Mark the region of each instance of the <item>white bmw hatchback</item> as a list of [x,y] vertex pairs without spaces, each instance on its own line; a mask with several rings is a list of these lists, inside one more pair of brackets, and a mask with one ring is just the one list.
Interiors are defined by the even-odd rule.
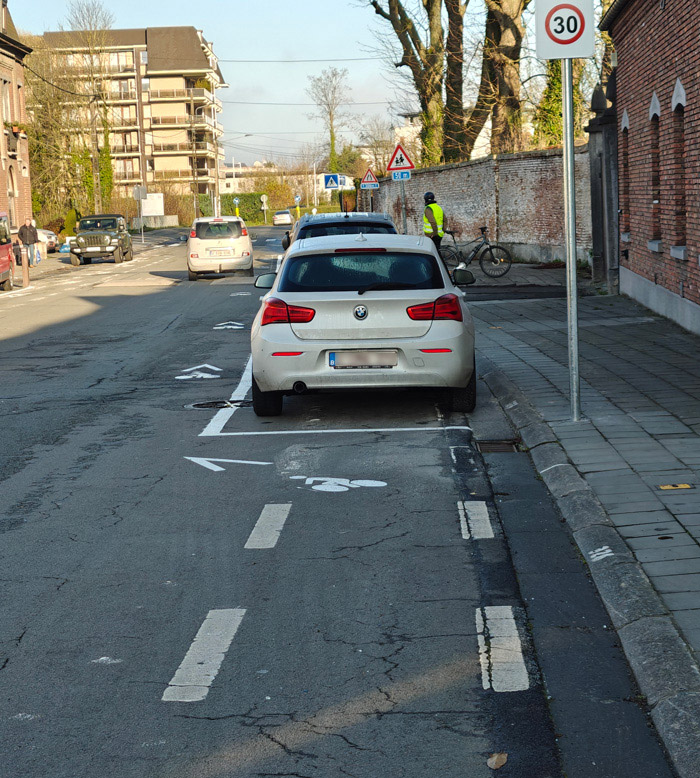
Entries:
[[248,275],[253,276],[253,251],[252,242],[245,223],[241,218],[232,216],[196,218],[192,225],[187,246],[187,263],[189,280],[196,280],[200,273],[225,273],[237,271],[247,271]]
[[284,394],[302,393],[307,390],[366,389],[385,387],[438,387],[446,389],[451,409],[471,412],[477,399],[474,354],[474,326],[459,286],[475,282],[470,271],[457,269],[452,279],[430,240],[424,237],[372,234],[298,240],[292,244],[277,274],[263,274],[256,279],[256,287],[269,289],[254,320],[251,334],[254,412],[259,416],[277,415],[282,412]]

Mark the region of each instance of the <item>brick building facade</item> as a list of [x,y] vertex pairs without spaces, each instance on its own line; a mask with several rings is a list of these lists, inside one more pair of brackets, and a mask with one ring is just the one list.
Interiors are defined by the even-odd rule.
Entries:
[[16,231],[26,218],[32,215],[28,143],[26,134],[23,130],[27,120],[24,91],[24,73],[23,60],[31,50],[21,43],[7,6],[7,0],[1,0],[0,13],[0,113],[1,120],[0,131],[0,212],[8,214],[12,232]]
[[[426,191],[434,192],[438,202],[445,211],[448,228],[454,230],[462,241],[477,238],[480,225],[488,225],[490,238],[508,248],[520,259],[538,262],[556,259],[563,260],[565,255],[562,153],[561,148],[501,155],[457,164],[414,170],[410,180],[405,182],[408,234],[423,234],[423,196]],[[578,260],[590,262],[592,244],[591,237],[590,174],[587,146],[578,146],[575,156],[577,221],[576,227]],[[400,183],[384,178],[374,198],[374,209],[389,212],[400,227],[401,223]],[[362,207],[368,207],[366,194]]]
[[620,290],[696,333],[700,333],[700,38],[700,3],[696,0],[678,0],[661,4],[658,0],[615,0],[601,22],[601,29],[610,33],[616,49],[619,194],[620,220]]

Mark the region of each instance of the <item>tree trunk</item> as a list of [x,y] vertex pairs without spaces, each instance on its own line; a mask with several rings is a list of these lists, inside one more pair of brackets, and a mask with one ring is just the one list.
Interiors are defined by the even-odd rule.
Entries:
[[445,90],[444,135],[443,147],[445,162],[455,162],[469,158],[470,148],[468,149],[463,102],[464,63],[463,26],[463,19],[466,9],[466,3],[456,0],[444,0],[448,19],[448,30],[445,48],[446,54]]

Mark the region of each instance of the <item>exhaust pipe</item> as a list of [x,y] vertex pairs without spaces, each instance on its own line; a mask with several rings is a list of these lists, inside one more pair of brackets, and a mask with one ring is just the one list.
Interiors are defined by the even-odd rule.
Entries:
[[302,381],[296,381],[293,385],[293,391],[297,394],[302,394],[306,392],[307,388],[306,384]]

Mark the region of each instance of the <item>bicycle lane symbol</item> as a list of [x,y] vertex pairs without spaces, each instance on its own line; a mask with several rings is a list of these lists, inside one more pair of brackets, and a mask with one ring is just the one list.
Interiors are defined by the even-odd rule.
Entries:
[[352,480],[344,478],[322,477],[290,476],[290,480],[303,480],[305,486],[311,486],[312,490],[326,492],[345,492],[351,489],[367,487],[374,488],[384,487],[388,484],[382,481],[368,480]]

